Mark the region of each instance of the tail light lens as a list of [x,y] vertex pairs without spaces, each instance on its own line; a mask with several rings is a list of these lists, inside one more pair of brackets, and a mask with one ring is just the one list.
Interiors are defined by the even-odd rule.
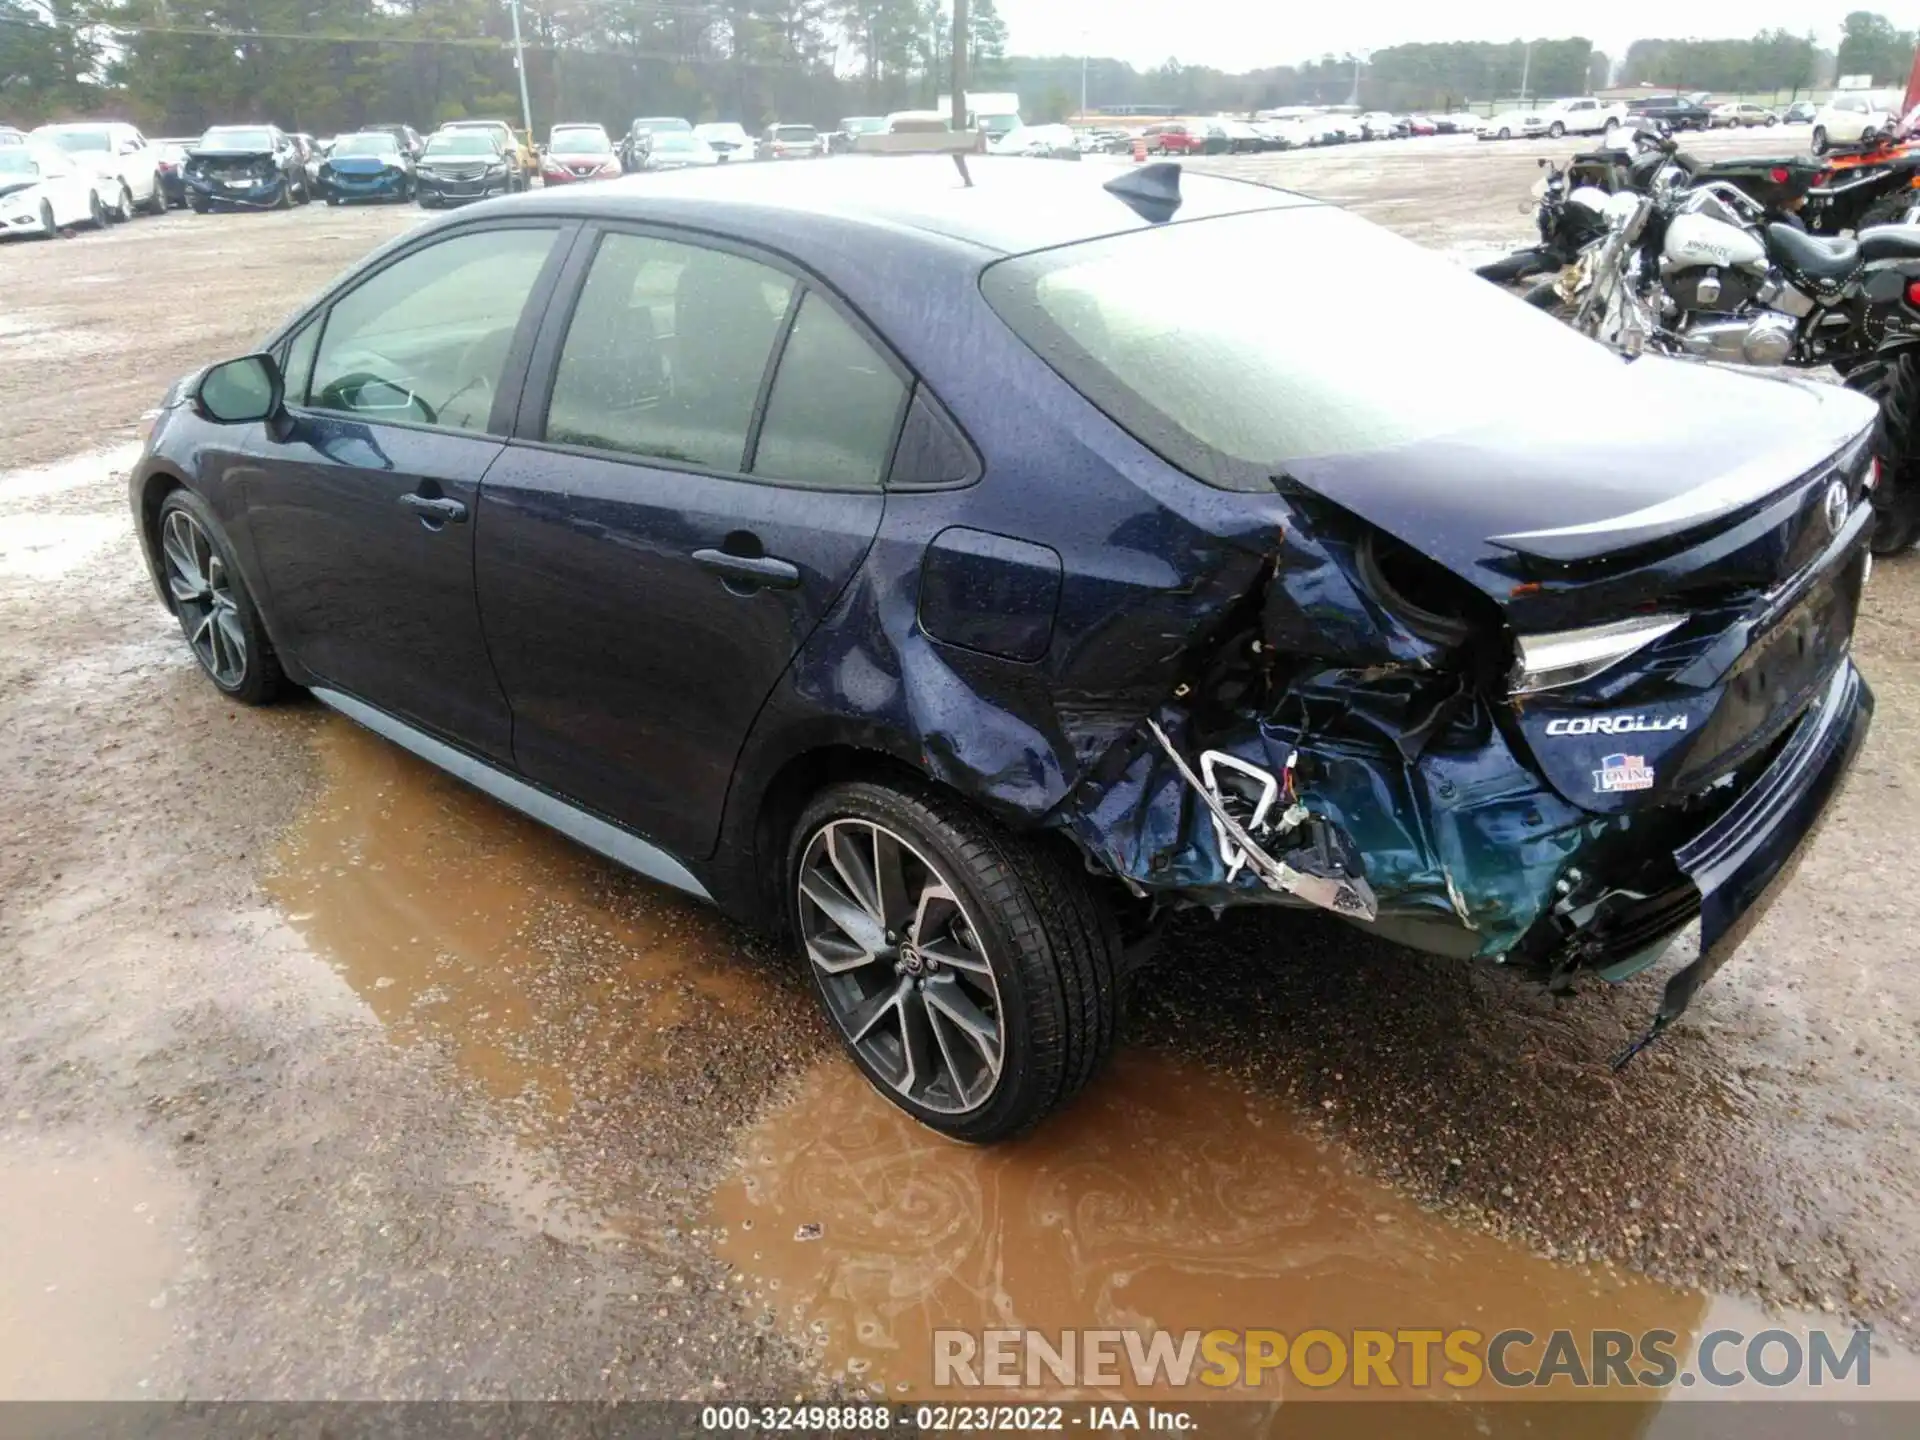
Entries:
[[1920,279],[1908,281],[1906,292],[1906,300],[1909,305],[1920,309]]
[[1568,685],[1593,677],[1685,623],[1685,615],[1658,615],[1556,633],[1518,637],[1516,661],[1509,678],[1511,694],[1521,695]]

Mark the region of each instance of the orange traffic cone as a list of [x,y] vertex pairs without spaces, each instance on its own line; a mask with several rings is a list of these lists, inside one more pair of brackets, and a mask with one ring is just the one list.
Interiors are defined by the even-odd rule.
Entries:
[[1132,143],[1132,158],[1134,163],[1143,163],[1147,156],[1147,149],[1145,139],[1140,136],[1134,136]]

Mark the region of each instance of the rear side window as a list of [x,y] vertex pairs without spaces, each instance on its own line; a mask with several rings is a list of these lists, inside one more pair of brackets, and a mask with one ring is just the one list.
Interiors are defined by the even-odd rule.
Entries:
[[804,297],[781,358],[752,465],[753,473],[786,483],[827,488],[879,488],[886,473],[907,395],[907,386],[870,344],[825,301],[811,292]]
[[504,373],[515,329],[556,237],[557,229],[516,227],[460,234],[416,250],[381,270],[333,303],[321,335],[305,400],[316,408],[354,413],[372,419],[484,432]]
[[733,473],[743,470],[749,431],[763,378],[793,294],[793,280],[770,267],[731,253],[648,236],[609,232],[602,240],[571,320],[556,371],[545,428],[546,440]]

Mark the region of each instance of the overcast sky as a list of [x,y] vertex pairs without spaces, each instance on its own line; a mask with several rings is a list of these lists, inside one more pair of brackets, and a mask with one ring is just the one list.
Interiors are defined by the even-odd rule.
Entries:
[[1543,7],[1535,0],[1443,0],[1416,5],[1397,0],[1382,4],[1280,5],[1271,0],[997,0],[1009,28],[1009,49],[1021,54],[1107,54],[1146,68],[1175,55],[1182,62],[1238,71],[1407,42],[1561,37],[1581,32],[1617,59],[1632,40],[1643,36],[1721,38],[1781,26],[1802,34],[1810,29],[1822,45],[1834,46],[1844,14],[1859,8],[1882,11],[1903,27],[1913,24],[1912,4],[1877,4],[1870,0],[1748,0],[1736,6],[1721,0],[1608,0],[1572,7]]

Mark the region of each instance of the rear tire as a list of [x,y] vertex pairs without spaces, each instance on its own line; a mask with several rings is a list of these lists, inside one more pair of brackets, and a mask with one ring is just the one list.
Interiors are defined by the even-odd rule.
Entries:
[[90,191],[90,223],[95,230],[105,230],[110,222],[108,210],[96,191]]
[[1810,148],[1815,155],[1822,155],[1826,153],[1828,148],[1828,136],[1824,126],[1816,126],[1811,134]]
[[59,238],[61,233],[56,224],[50,201],[43,200],[40,207],[40,218],[42,230],[42,238],[50,240]]
[[794,828],[786,865],[790,920],[818,995],[856,1063],[883,1096],[917,1120],[954,1140],[979,1144],[1008,1139],[1035,1126],[1082,1088],[1113,1049],[1121,1013],[1120,938],[1115,916],[1070,857],[1042,843],[1004,831],[952,795],[914,784],[851,782],[831,786],[812,801]]
[[1873,203],[1854,226],[1855,234],[1875,226],[1904,223],[1906,212],[1920,204],[1920,193],[1910,189],[1904,189]]
[[142,208],[149,216],[163,216],[167,211],[168,205],[164,188],[156,176],[149,199]]
[[1874,448],[1883,469],[1872,499],[1876,522],[1869,546],[1875,556],[1891,556],[1911,549],[1920,538],[1920,350],[1909,350],[1888,360],[1884,370],[1870,382],[1857,388],[1880,405]]
[[1556,141],[1564,137],[1566,131],[1563,123],[1556,121],[1549,125],[1547,134],[1549,138]]

